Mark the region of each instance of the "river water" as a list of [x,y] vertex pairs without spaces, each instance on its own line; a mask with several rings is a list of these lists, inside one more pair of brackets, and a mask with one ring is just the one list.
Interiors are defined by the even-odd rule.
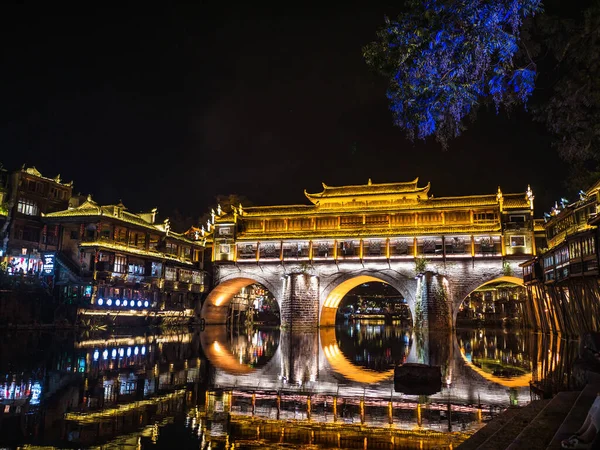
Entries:
[[[294,333],[276,329],[229,330],[224,327],[209,327],[205,330],[171,329],[133,332],[41,333],[12,332],[0,335],[0,448],[36,448],[166,449],[351,448],[355,449],[454,448],[492,418],[511,405],[523,406],[544,392],[550,394],[569,386],[569,367],[576,356],[577,343],[517,330],[459,330],[455,333],[418,332],[400,327],[361,323],[312,332]],[[441,367],[442,386],[394,386],[394,366],[409,363],[422,363]]]

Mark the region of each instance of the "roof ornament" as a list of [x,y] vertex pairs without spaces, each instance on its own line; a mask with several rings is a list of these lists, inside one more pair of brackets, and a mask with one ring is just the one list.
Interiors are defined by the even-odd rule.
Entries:
[[560,200],[561,209],[563,209],[569,204],[569,200],[563,197]]
[[215,221],[215,212],[214,208],[211,208],[211,220],[213,224]]
[[209,218],[207,221],[207,231],[210,232],[211,230],[211,223]]
[[202,236],[204,237],[204,236],[206,232],[204,226],[205,225],[201,225],[201,231],[200,231]]
[[533,210],[533,201],[535,197],[529,184],[527,187],[526,195],[526,199],[528,200],[530,207],[531,210]]
[[239,203],[238,209],[240,217],[242,214],[243,216],[243,208],[241,203]]
[[579,197],[580,201],[584,201],[586,199],[587,195],[587,193],[582,190],[580,190],[578,194],[579,194]]
[[54,180],[56,183],[60,183],[61,181],[61,176],[59,173],[54,179]]
[[87,202],[92,202],[92,196],[93,195],[89,194],[87,196]]
[[220,203],[217,206],[217,215],[220,216],[222,215],[222,209]]
[[497,201],[499,204],[500,208],[500,212],[502,212],[503,208],[503,195],[500,186],[498,186],[498,189],[496,197]]
[[554,216],[558,215],[560,213],[560,209],[556,200],[555,203],[551,210],[551,215]]
[[372,185],[372,181],[370,177],[368,180],[368,184],[369,186]]
[[166,235],[167,236],[168,236],[171,228],[170,221],[169,217],[168,219],[167,217],[164,222],[164,227]]

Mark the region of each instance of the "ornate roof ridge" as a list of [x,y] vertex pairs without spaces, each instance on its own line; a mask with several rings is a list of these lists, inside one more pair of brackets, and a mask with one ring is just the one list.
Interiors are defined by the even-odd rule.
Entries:
[[258,210],[265,209],[279,209],[283,207],[284,208],[314,208],[314,205],[296,204],[292,204],[288,205],[276,205],[258,206],[244,207],[244,212],[252,211],[255,210],[260,209]]
[[409,182],[403,182],[383,183],[373,184],[369,178],[367,185],[353,185],[334,187],[322,183],[323,187],[323,192],[311,194],[304,190],[304,194],[313,204],[317,204],[322,199],[327,198],[329,199],[356,196],[381,195],[379,196],[387,195],[418,194],[422,193],[427,194],[431,186],[429,182],[425,187],[417,187],[418,177],[414,180]]
[[62,183],[60,173],[54,178],[47,177],[42,175],[42,174],[35,166],[27,167],[23,164],[21,171],[33,176],[54,182],[60,185],[68,187],[73,187],[73,181],[72,181],[66,183]]
[[354,188],[358,187],[371,186],[384,186],[407,185],[412,185],[416,186],[420,177],[416,177],[414,180],[410,181],[399,182],[377,183],[372,183],[370,177],[367,184],[352,185],[334,186],[330,186],[323,182],[322,181],[322,185],[325,190],[330,189]]

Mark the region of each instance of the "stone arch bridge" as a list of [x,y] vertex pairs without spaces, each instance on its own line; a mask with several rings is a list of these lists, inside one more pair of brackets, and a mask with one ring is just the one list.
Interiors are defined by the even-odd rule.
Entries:
[[229,304],[233,297],[241,288],[258,282],[273,294],[279,305],[281,316],[281,325],[289,329],[307,329],[335,325],[335,314],[342,299],[352,288],[367,282],[384,282],[395,288],[406,300],[416,326],[424,328],[453,328],[460,305],[465,297],[480,286],[497,281],[508,281],[522,286],[519,264],[525,261],[527,256],[506,258],[477,259],[473,258],[428,261],[422,273],[416,274],[415,260],[389,261],[314,262],[310,264],[295,264],[290,262],[264,263],[222,264],[215,267],[214,288],[203,303],[201,315],[207,325],[226,323]]

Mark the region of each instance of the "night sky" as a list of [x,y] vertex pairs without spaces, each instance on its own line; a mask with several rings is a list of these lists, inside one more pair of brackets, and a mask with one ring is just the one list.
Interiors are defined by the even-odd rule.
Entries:
[[493,193],[499,184],[505,192],[524,191],[530,183],[536,196],[536,215],[540,218],[565,191],[562,185],[565,173],[541,124],[533,123],[526,112],[519,110],[510,115],[482,110],[474,124],[444,152],[434,141],[412,143],[393,125],[385,94],[387,81],[369,70],[361,55],[361,47],[373,39],[386,14],[394,16],[401,1],[382,3],[364,2],[327,9],[302,3],[282,4],[276,9],[262,9],[252,2],[219,10],[218,2],[200,2],[194,7],[163,10],[88,9],[64,11],[9,7],[2,12],[3,63],[0,75],[0,162],[11,170],[24,164],[36,166],[47,177],[61,173],[63,180],[75,181],[75,192],[90,193],[101,203],[123,202],[132,212],[158,207],[163,218],[176,210],[198,218],[218,194],[243,194],[256,205],[308,203],[302,191],[321,192],[321,182],[334,185],[374,183],[411,180],[418,176],[423,184],[432,182],[430,194],[439,196]]

